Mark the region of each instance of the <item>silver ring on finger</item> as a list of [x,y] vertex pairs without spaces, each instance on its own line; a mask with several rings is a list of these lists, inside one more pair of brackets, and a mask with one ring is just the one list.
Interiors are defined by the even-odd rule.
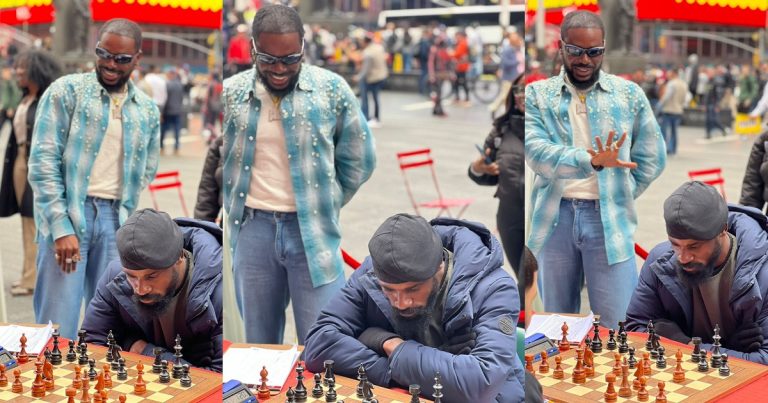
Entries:
[[65,261],[66,264],[71,264],[73,263],[73,259],[71,258],[66,258]]

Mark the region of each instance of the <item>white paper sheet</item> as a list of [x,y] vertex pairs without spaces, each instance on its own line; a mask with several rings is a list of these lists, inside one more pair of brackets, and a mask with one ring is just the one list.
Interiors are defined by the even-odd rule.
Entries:
[[229,348],[224,355],[224,370],[223,377],[225,382],[234,379],[248,385],[259,385],[261,381],[260,373],[264,365],[268,372],[267,386],[271,389],[281,389],[291,374],[294,365],[299,357],[299,353],[295,345],[287,350],[266,349],[253,347],[249,348]]
[[537,333],[541,333],[550,339],[555,340],[562,340],[562,326],[564,321],[568,326],[568,333],[567,338],[570,343],[580,343],[587,335],[592,328],[593,330],[594,315],[591,311],[588,316],[584,317],[563,316],[556,314],[544,315],[536,314],[531,317],[531,321],[525,333],[526,337],[530,336]]
[[53,330],[52,324],[50,320],[46,327],[33,327],[13,325],[0,326],[0,345],[10,352],[18,352],[20,349],[20,339],[23,333],[27,339],[26,346],[26,352],[31,355],[36,355],[41,354],[51,337]]

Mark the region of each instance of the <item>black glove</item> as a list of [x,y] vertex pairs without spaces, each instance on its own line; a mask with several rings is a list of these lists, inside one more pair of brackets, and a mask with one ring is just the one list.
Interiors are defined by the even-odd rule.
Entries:
[[476,333],[473,331],[472,332],[455,335],[438,348],[440,350],[456,355],[465,355],[469,354],[476,344]]
[[732,335],[725,337],[726,347],[733,350],[745,353],[749,353],[757,351],[762,345],[764,338],[761,327],[755,322],[749,322],[749,323],[738,329]]
[[679,326],[674,322],[669,320],[663,319],[658,319],[653,322],[655,331],[658,335],[684,344],[688,344],[692,338],[685,334]]
[[383,344],[388,340],[394,338],[399,338],[399,335],[377,327],[370,327],[365,330],[358,336],[358,340],[367,347],[374,351],[381,356],[387,356],[383,348]]

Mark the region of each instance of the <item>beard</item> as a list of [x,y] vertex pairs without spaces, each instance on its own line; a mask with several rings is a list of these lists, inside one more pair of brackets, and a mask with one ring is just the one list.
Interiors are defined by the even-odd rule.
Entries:
[[[716,242],[712,254],[706,263],[694,263],[682,264],[675,258],[673,263],[678,277],[683,284],[689,288],[692,288],[698,285],[715,275],[718,268],[716,265],[718,259],[722,251],[722,247],[720,242]],[[693,272],[688,272],[683,269],[697,269]]]
[[[567,76],[569,80],[573,86],[580,90],[584,90],[589,88],[596,83],[599,77],[600,71],[602,64],[602,60],[600,63],[593,66],[588,64],[584,64],[580,63],[569,66],[565,63],[562,64],[564,68]],[[584,67],[595,68],[592,74],[586,81],[580,81],[576,79],[573,73],[573,69],[577,67]]]
[[433,286],[425,306],[421,307],[409,308],[402,311],[398,310],[393,307],[393,325],[395,332],[404,340],[414,340],[419,342],[423,342],[422,337],[428,329],[429,324],[433,318],[436,300],[440,286],[439,282],[433,278]]
[[[138,309],[142,314],[155,317],[164,314],[167,310],[174,298],[179,285],[179,274],[173,269],[170,270],[174,270],[171,281],[166,294],[147,294],[141,297],[136,294],[131,295],[131,299],[136,305]],[[152,302],[144,302],[149,299]]]
[[277,97],[281,98],[293,91],[298,83],[300,70],[295,73],[290,79],[288,83],[285,88],[281,89],[274,88],[269,82],[266,78],[264,73],[259,69],[258,64],[255,67],[257,78],[271,94]]
[[[103,67],[97,67],[97,78],[100,84],[109,92],[119,92],[125,85],[130,78],[130,73],[124,75],[121,71],[106,69],[108,68],[101,66]],[[113,85],[108,84],[103,80],[102,75],[104,70],[108,70],[115,73],[119,75],[118,81]]]

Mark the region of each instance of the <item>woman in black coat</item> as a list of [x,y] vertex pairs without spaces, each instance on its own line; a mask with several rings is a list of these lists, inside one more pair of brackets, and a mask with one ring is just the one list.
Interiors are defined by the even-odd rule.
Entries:
[[739,204],[754,207],[760,210],[764,211],[766,202],[768,202],[768,154],[766,154],[766,145],[768,142],[768,130],[759,135],[752,147],[743,181]]
[[[524,245],[524,201],[525,195],[524,165],[525,75],[520,75],[514,80],[505,102],[506,109],[503,115],[494,120],[491,132],[485,139],[483,150],[491,163],[486,163],[485,157],[479,157],[470,165],[469,175],[472,180],[481,185],[497,185],[496,197],[500,200],[497,215],[497,227],[507,259],[517,275],[520,291],[525,289],[525,277],[522,270],[521,258]],[[520,292],[522,310],[524,293]]]
[[193,217],[196,219],[214,222],[221,225],[219,218],[223,202],[222,193],[222,168],[221,150],[223,147],[223,136],[216,138],[210,145],[207,154],[198,190],[197,199]]
[[17,83],[25,95],[16,110],[12,125],[12,130],[6,150],[2,178],[0,178],[0,217],[7,217],[20,212],[22,224],[24,255],[21,281],[14,283],[10,293],[15,296],[28,295],[33,294],[36,278],[35,262],[37,251],[35,240],[36,231],[33,212],[33,194],[27,179],[27,163],[29,156],[37,104],[40,97],[52,82],[62,74],[62,69],[56,60],[46,51],[32,50],[18,56],[14,66]]

